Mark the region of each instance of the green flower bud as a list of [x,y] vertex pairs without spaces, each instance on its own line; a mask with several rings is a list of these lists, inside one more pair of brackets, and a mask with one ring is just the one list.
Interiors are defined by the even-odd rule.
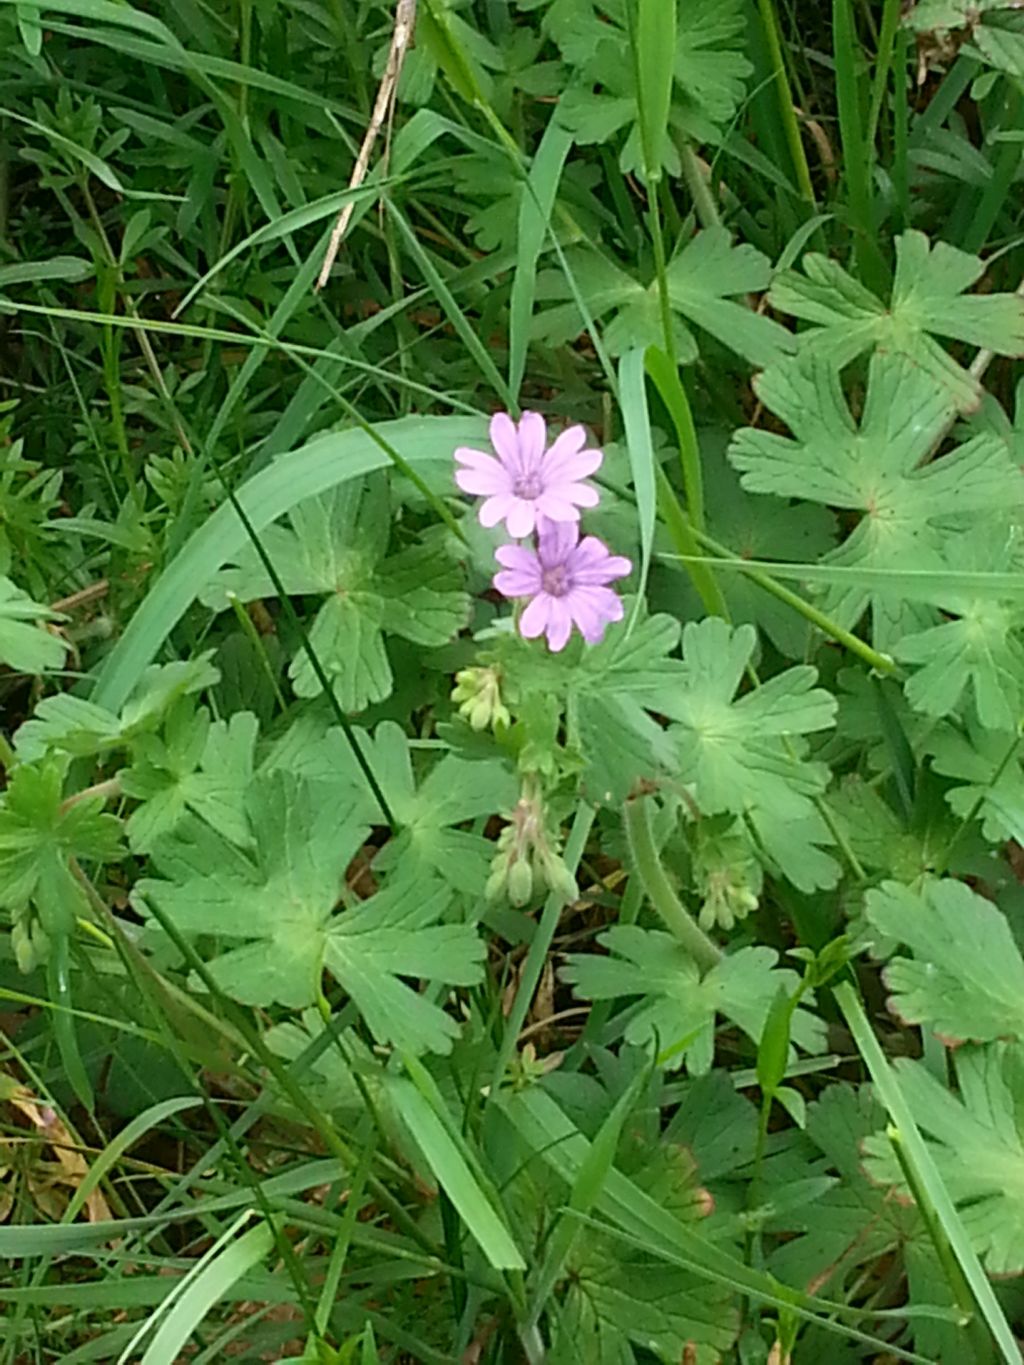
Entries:
[[533,886],[534,882],[533,871],[528,860],[524,858],[517,858],[512,862],[508,872],[507,883],[509,899],[514,906],[521,907],[529,902],[533,894]]
[[47,959],[49,948],[49,940],[39,921],[26,907],[22,912],[16,912],[12,923],[11,940],[17,966],[21,973],[28,974]]
[[537,861],[542,878],[550,891],[559,895],[568,903],[576,900],[579,894],[576,879],[569,870],[563,858],[552,849],[547,848],[538,854]]
[[458,671],[456,675],[456,685],[451,694],[452,701],[458,704],[459,712],[476,732],[499,726],[508,727],[511,723],[510,713],[501,700],[500,687],[501,677],[500,670],[495,667],[472,667]]
[[717,925],[726,930],[732,929],[735,923],[757,908],[763,881],[762,870],[746,839],[736,828],[721,830],[709,821],[709,826],[694,855],[694,871],[697,888],[704,900],[697,921],[706,931]]

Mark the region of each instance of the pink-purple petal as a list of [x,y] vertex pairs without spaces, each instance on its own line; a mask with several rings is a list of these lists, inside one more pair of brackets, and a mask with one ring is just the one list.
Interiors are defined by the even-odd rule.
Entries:
[[496,573],[493,578],[493,585],[497,591],[507,598],[531,597],[538,593],[541,585],[539,575],[517,569],[505,569]]
[[554,486],[550,491],[553,495],[565,499],[582,507],[592,508],[598,505],[600,498],[598,490],[592,486],[580,483],[561,483]]
[[626,557],[609,555],[605,545],[595,537],[588,536],[580,543],[567,562],[567,568],[574,583],[585,585],[600,585],[628,575],[632,570],[632,564]]
[[492,417],[489,429],[491,442],[502,464],[515,476],[519,471],[519,440],[516,426],[511,417],[505,412],[499,412]]
[[545,456],[545,468],[554,469],[564,464],[572,465],[585,445],[586,433],[582,425],[576,424],[568,428],[559,434],[548,449]]
[[495,557],[502,566],[509,569],[514,569],[525,572],[534,572],[539,580],[541,569],[535,552],[531,549],[522,546],[510,544],[505,544],[496,548]]
[[[554,482],[573,481],[581,480],[594,473],[603,461],[603,452],[596,448],[582,448],[582,438],[577,449],[560,451],[558,440],[548,452],[544,462],[545,475]],[[570,430],[578,430],[582,433],[582,428]]]
[[527,411],[522,414],[518,429],[518,449],[520,470],[524,474],[536,471],[540,465],[545,453],[546,435],[546,421],[539,413]]
[[519,622],[520,633],[527,639],[536,638],[544,632],[548,623],[550,607],[554,599],[545,593],[539,593],[529,604],[523,612]]
[[547,521],[544,531],[538,538],[538,557],[542,566],[546,569],[566,564],[576,545],[578,537],[578,523],[574,521]]
[[537,510],[552,523],[577,522],[579,517],[578,510],[571,501],[561,497],[550,491],[546,491],[537,498],[536,503]]
[[510,493],[502,493],[488,498],[481,506],[478,514],[480,522],[485,528],[491,528],[506,518],[517,504],[515,497]]
[[514,539],[520,539],[532,533],[535,523],[535,510],[533,502],[513,497],[505,518],[507,531]]
[[546,631],[549,648],[554,652],[559,652],[567,645],[572,629],[572,617],[567,598],[550,597],[549,602],[548,622]]
[[608,622],[622,620],[624,612],[621,600],[611,589],[600,587],[575,587],[565,599],[573,618],[585,640],[589,643],[596,643],[602,639]]
[[456,471],[455,482],[461,490],[473,495],[484,496],[511,492],[511,485],[508,473],[494,460],[490,461],[493,468],[469,468]]
[[473,448],[459,447],[454,452],[454,457],[457,462],[474,468],[488,468],[498,463],[491,454]]

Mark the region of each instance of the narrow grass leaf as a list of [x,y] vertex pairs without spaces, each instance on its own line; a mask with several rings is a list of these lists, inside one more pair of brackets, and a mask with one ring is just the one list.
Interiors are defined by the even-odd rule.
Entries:
[[537,265],[548,228],[565,162],[573,143],[573,135],[557,123],[557,108],[544,132],[531,166],[520,205],[516,264],[510,299],[509,330],[509,392],[517,402],[525,370],[536,285]]
[[427,1100],[409,1080],[397,1079],[389,1088],[391,1099],[417,1142],[430,1168],[489,1262],[497,1270],[524,1270],[525,1263],[509,1232],[473,1176],[464,1157]]
[[37,283],[49,280],[61,280],[79,282],[91,277],[95,271],[92,263],[80,258],[65,256],[56,256],[47,260],[41,261],[20,262],[0,267],[0,287],[26,282]]
[[450,322],[464,343],[469,353],[476,362],[482,375],[510,410],[515,406],[510,389],[476,330],[459,304],[428,253],[418,239],[412,227],[392,201],[387,200],[389,215],[399,229],[403,241],[426,281],[436,296]]
[[86,1203],[90,1195],[130,1147],[146,1134],[174,1115],[202,1105],[203,1100],[192,1096],[184,1096],[170,1099],[153,1105],[134,1117],[100,1153],[90,1167],[88,1172],[74,1193],[61,1219],[65,1223],[72,1223]]
[[636,19],[633,31],[642,146],[644,150],[645,173],[649,184],[660,179],[665,145],[668,133],[677,45],[677,0],[638,0]]
[[705,517],[702,470],[698,438],[687,393],[680,379],[678,370],[666,353],[658,347],[649,345],[644,356],[644,366],[648,375],[652,380],[672,420],[679,449],[688,516],[691,524],[698,531],[705,530]]
[[141,1359],[141,1365],[174,1365],[189,1338],[210,1311],[245,1274],[271,1251],[274,1245],[274,1237],[269,1225],[261,1224],[230,1243],[201,1270],[178,1297],[162,1320],[160,1327]]
[[619,363],[619,397],[625,430],[626,443],[636,502],[641,552],[641,563],[637,593],[638,601],[644,597],[652,552],[656,512],[655,458],[652,441],[645,385],[645,352],[636,348],[627,352]]
[[903,1095],[898,1078],[876,1038],[861,1004],[852,986],[844,981],[835,988],[835,997],[868,1070],[878,1094],[898,1131],[903,1152],[945,1235],[1006,1365],[1020,1365],[1020,1353],[1002,1307],[971,1244],[967,1232]]
[[[205,286],[239,256],[255,247],[274,242],[303,228],[329,218],[335,218],[340,208],[350,202],[356,203],[375,197],[383,185],[379,181],[332,194],[279,215],[242,239],[223,255],[194,283],[174,310],[174,317],[180,316]],[[393,178],[383,183],[388,186],[399,182]],[[0,285],[3,280],[0,270]]]
[[537,1273],[532,1304],[527,1320],[530,1325],[537,1324],[552,1291],[563,1272],[564,1266],[583,1227],[578,1217],[570,1216],[589,1214],[602,1194],[615,1161],[622,1131],[651,1075],[651,1067],[644,1067],[638,1073],[604,1120],[579,1167],[572,1185],[567,1208],[569,1216],[564,1213],[559,1216],[550,1236],[546,1253]]

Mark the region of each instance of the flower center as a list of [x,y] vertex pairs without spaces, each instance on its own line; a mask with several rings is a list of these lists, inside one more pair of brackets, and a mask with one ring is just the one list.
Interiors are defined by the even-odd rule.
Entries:
[[516,497],[526,500],[533,500],[539,497],[543,491],[543,483],[540,475],[534,472],[522,476],[515,481],[513,491]]
[[556,597],[562,597],[568,592],[571,586],[568,571],[564,565],[556,565],[544,571],[541,582],[542,589],[546,594]]

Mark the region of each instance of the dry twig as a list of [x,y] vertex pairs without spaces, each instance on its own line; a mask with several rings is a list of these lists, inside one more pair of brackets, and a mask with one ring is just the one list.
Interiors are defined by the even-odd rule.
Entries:
[[[351,191],[357,190],[365,179],[374,146],[385,122],[389,122],[393,111],[397,87],[406,55],[412,39],[415,24],[417,0],[397,0],[391,44],[369,123],[348,186]],[[335,224],[316,285],[317,290],[322,289],[328,279],[355,206],[354,197],[344,205]]]

